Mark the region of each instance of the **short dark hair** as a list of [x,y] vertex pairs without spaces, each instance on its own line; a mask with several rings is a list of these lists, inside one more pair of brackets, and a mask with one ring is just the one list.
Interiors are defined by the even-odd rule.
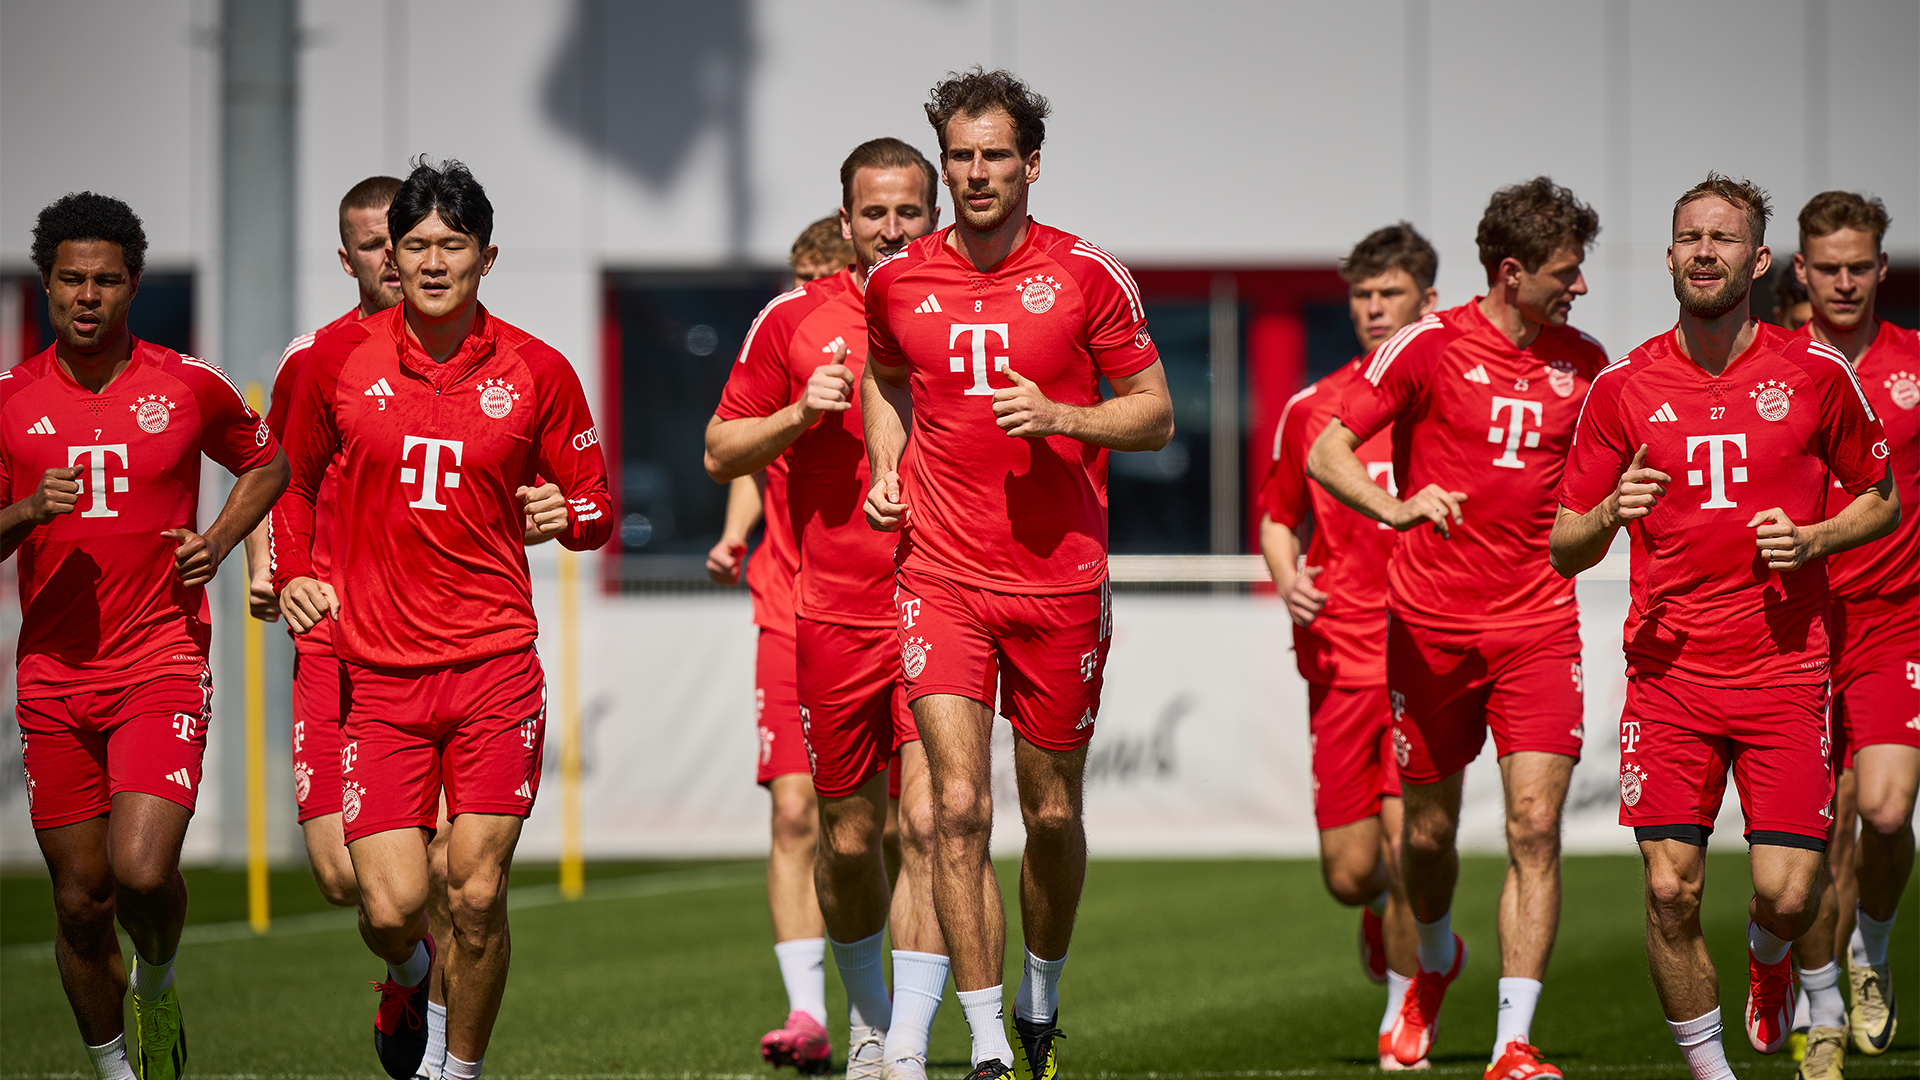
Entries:
[[833,264],[842,269],[856,261],[852,243],[843,237],[839,215],[830,215],[809,224],[795,240],[790,251],[789,266],[797,270],[802,263]]
[[60,244],[71,241],[100,241],[119,244],[129,275],[137,279],[143,272],[147,240],[141,220],[124,201],[111,197],[87,191],[67,194],[43,209],[38,216],[33,233],[31,256],[43,279],[51,274]]
[[1439,257],[1432,245],[1408,222],[1403,221],[1377,229],[1355,245],[1340,269],[1341,275],[1350,285],[1397,268],[1406,271],[1422,290],[1432,287],[1437,275]]
[[1800,249],[1804,253],[1809,239],[1828,235],[1843,228],[1852,228],[1872,235],[1877,253],[1891,219],[1883,202],[1879,198],[1846,191],[1825,191],[1816,195],[1807,203],[1798,216]]
[[342,247],[350,244],[348,214],[354,210],[384,209],[392,203],[403,181],[392,176],[378,175],[366,178],[355,185],[344,195],[339,204],[338,222]]
[[988,72],[976,65],[964,73],[949,72],[947,78],[933,87],[924,108],[928,119],[935,130],[943,154],[947,147],[947,125],[956,116],[974,117],[996,110],[1005,111],[1012,121],[1018,151],[1023,159],[1040,149],[1045,137],[1045,120],[1050,113],[1049,101],[1011,72],[1001,69]]
[[1742,209],[1746,215],[1755,248],[1764,245],[1766,225],[1771,215],[1770,199],[1765,190],[1745,179],[1737,180],[1711,170],[1704,180],[1690,188],[1675,203],[1673,213],[1675,220],[1681,208],[1702,198],[1716,197]]
[[1527,272],[1534,272],[1558,251],[1571,246],[1584,253],[1600,231],[1598,214],[1568,189],[1558,185],[1545,175],[1500,189],[1493,194],[1479,224],[1476,237],[1480,260],[1490,280],[1504,258],[1514,258]]
[[493,222],[493,209],[481,185],[465,165],[450,158],[435,167],[423,156],[414,159],[412,171],[396,191],[388,211],[390,241],[397,246],[400,240],[430,214],[437,213],[449,228],[473,237],[482,249],[489,244]]
[[852,211],[852,185],[858,170],[862,168],[886,169],[916,167],[924,173],[927,206],[930,211],[937,204],[938,171],[916,148],[898,138],[882,137],[863,142],[851,152],[841,166],[842,208]]
[[1810,298],[1805,285],[1801,283],[1790,262],[1779,263],[1780,271],[1774,275],[1773,288],[1774,306],[1779,309],[1784,309],[1798,303],[1808,302]]

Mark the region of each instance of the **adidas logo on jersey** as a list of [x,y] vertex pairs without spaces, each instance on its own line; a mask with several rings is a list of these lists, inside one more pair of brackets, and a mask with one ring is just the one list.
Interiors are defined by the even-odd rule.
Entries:
[[1669,402],[1663,403],[1661,407],[1648,417],[1649,422],[1672,422],[1677,421],[1677,415]]
[[826,354],[831,355],[837,349],[845,347],[846,343],[844,338],[838,336],[827,344],[822,347],[821,351]]
[[515,795],[521,798],[532,799],[534,796],[531,786],[530,781],[526,781],[516,790]]
[[43,416],[28,429],[28,434],[57,434],[49,416]]
[[185,768],[181,768],[167,775],[167,779],[172,781],[191,791],[193,787],[192,781],[189,772]]
[[1482,364],[1477,364],[1463,374],[1466,381],[1489,385],[1491,380]]
[[381,377],[364,392],[365,396],[382,397],[396,396],[385,378]]
[[938,313],[943,311],[935,295],[929,294],[924,302],[914,309],[916,313]]

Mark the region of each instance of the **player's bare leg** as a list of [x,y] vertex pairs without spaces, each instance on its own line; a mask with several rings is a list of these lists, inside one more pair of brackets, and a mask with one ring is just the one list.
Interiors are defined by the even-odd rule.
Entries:
[[885,870],[890,890],[896,884],[901,865],[901,853],[899,799],[893,798],[889,802],[882,842]]
[[1852,868],[1857,885],[1857,910],[1842,900],[1842,913],[1856,916],[1847,945],[1850,953],[1849,974],[1853,1000],[1850,1026],[1857,1049],[1877,1056],[1892,1042],[1894,996],[1888,944],[1899,900],[1912,873],[1915,851],[1913,825],[1916,791],[1920,786],[1920,747],[1892,744],[1872,744],[1858,748],[1853,756],[1860,832]]
[[1389,971],[1409,977],[1417,968],[1417,935],[1405,885],[1402,855],[1402,841],[1404,826],[1404,800],[1398,797],[1382,797],[1380,817],[1381,858],[1387,874],[1388,896],[1386,912],[1382,917]]
[[[427,912],[429,931],[435,941],[450,941],[452,936],[451,916],[447,895],[447,850],[450,834],[450,822],[446,819],[444,792],[441,798],[440,819],[435,835],[428,845],[428,860],[430,879]],[[423,1080],[437,1080],[443,1068],[446,1051],[446,991],[445,954],[436,953],[429,976],[428,1017],[428,1046],[420,1071],[415,1075]]]
[[309,865],[316,884],[327,903],[339,907],[357,907],[360,900],[358,885],[344,839],[341,812],[335,812],[308,819],[301,824]]
[[1509,862],[1502,889],[1498,922],[1502,965],[1492,1058],[1497,1061],[1512,1040],[1530,1044],[1530,1028],[1557,932],[1561,902],[1560,840],[1562,811],[1575,759],[1561,754],[1522,751],[1499,759],[1506,805],[1506,834]]
[[819,811],[811,776],[806,771],[775,776],[766,782],[771,804],[767,891],[775,943],[774,950],[788,999],[787,1023],[767,1033],[761,1040],[762,1058],[777,1067],[790,1064],[803,1073],[827,1069],[832,1054],[825,1027],[827,1017],[824,977],[826,947],[825,927],[816,893],[816,849],[819,842]]
[[1857,851],[1856,826],[1858,821],[1856,792],[1857,786],[1855,769],[1849,768],[1841,772],[1836,782],[1834,821],[1829,837],[1828,862],[1838,913],[1835,926],[1834,953],[1836,957],[1844,955],[1854,928],[1856,910],[1860,896],[1856,865]]
[[949,969],[946,944],[935,913],[933,897],[934,825],[931,783],[925,746],[918,740],[902,745],[897,760],[901,771],[899,800],[890,802],[890,819],[898,825],[899,870],[893,884],[889,917],[893,967],[893,1014],[884,1049],[885,1074],[891,1080],[917,1080],[924,1075],[930,1030],[943,996]]
[[1733,1076],[1724,1053],[1718,979],[1701,930],[1699,914],[1705,883],[1705,847],[1665,838],[1640,842],[1645,872],[1646,944],[1650,971],[1663,1012],[1695,1080]]
[[455,1059],[478,1064],[484,1056],[504,993],[510,958],[510,936],[507,907],[510,864],[524,821],[518,816],[468,813],[453,818],[447,851],[447,893],[452,933],[445,960],[448,1011],[447,1048],[450,1071]]
[[1404,811],[1402,866],[1409,906],[1414,919],[1431,925],[1448,915],[1458,878],[1459,860],[1456,844],[1464,772],[1457,772],[1432,784],[1402,783]]
[[[1384,797],[1380,814],[1319,833],[1323,880],[1330,894],[1344,905],[1365,908],[1378,919],[1383,977],[1390,990],[1378,1033],[1386,1036],[1399,1012],[1406,988],[1417,969],[1417,937],[1400,866],[1403,801],[1396,797]],[[1383,1067],[1393,1067],[1384,1064],[1391,1054],[1383,1051]]]
[[881,936],[888,914],[888,895],[880,842],[888,803],[885,771],[872,774],[851,796],[819,798],[820,831],[815,864],[815,886],[830,945],[848,997],[850,1036],[847,1061],[850,1080],[877,1076],[882,1066],[883,1039],[892,1022],[891,1002],[884,979]]
[[1789,1040],[1793,1058],[1804,1060],[1815,1028],[1829,1028],[1828,1037],[1836,1041],[1844,1038],[1846,1023],[1845,1002],[1840,989],[1840,968],[1834,949],[1838,907],[1835,891],[1832,887],[1828,853],[1819,860],[1819,871],[1823,884],[1815,917],[1805,933],[1793,941],[1790,950],[1797,976],[1798,985]]
[[1036,985],[1033,959],[1049,962],[1065,960],[1086,875],[1087,850],[1083,813],[1083,787],[1086,747],[1060,752],[1030,743],[1016,731],[1014,740],[1016,778],[1026,836],[1020,878],[1021,919],[1029,970],[1022,984],[1022,997],[1032,994],[1030,1020],[1051,1019],[1055,1011],[1052,990],[1056,970],[1044,985]]
[[976,1066],[992,1057],[1011,1069],[1013,1057],[1004,1028],[1002,975],[1005,943],[1004,911],[989,853],[993,814],[989,747],[994,711],[983,703],[955,695],[927,695],[911,703],[928,760],[933,824],[932,896],[938,924],[949,949],[953,981],[973,1038],[972,1061]]
[[383,993],[375,1024],[375,1047],[389,1076],[406,1077],[419,1067],[425,1059],[428,985],[436,952],[447,950],[449,943],[430,940],[426,914],[431,885],[427,829],[402,827],[355,839],[347,845],[360,889],[358,924],[364,944],[387,964],[387,979],[374,985]]

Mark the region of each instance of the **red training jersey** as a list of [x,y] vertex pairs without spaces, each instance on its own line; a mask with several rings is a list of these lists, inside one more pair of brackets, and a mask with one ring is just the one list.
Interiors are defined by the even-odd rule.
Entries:
[[1631,607],[1624,627],[1628,675],[1671,675],[1694,681],[1730,681],[1749,686],[1814,684],[1829,678],[1828,577],[1824,559],[1784,573],[1769,569],[1748,523],[1756,513],[1778,506],[1796,524],[1823,520],[1829,472],[1853,495],[1873,487],[1886,472],[1884,432],[1841,353],[1762,322],[1751,345],[1715,377],[1680,352],[1675,330],[1649,341],[1598,375],[1588,394],[1558,502],[1581,514],[1608,498],[1640,445],[1648,446],[1647,465],[1670,475],[1673,483],[1647,516],[1626,523],[1631,542]]
[[1380,345],[1342,400],[1338,418],[1363,441],[1391,425],[1394,471],[1402,493],[1417,493],[1430,484],[1466,494],[1461,523],[1450,523],[1450,540],[1425,524],[1402,533],[1389,564],[1390,608],[1397,619],[1439,629],[1474,630],[1530,626],[1575,616],[1575,586],[1552,571],[1547,552],[1555,510],[1554,496],[1586,386],[1606,361],[1599,343],[1571,327],[1543,326],[1527,348],[1518,348],[1482,314],[1478,297],[1464,305],[1423,317]]
[[788,507],[788,466],[785,457],[774,459],[764,470],[762,539],[747,562],[746,581],[752,601],[755,626],[792,636],[795,632],[795,588],[799,559]]
[[[284,441],[287,421],[297,381],[317,336],[358,321],[361,314],[357,306],[317,331],[301,335],[289,344],[276,371],[266,420],[275,437]],[[340,456],[337,452],[326,471],[315,498],[313,543],[310,558],[317,580],[331,580],[333,539],[337,509]],[[333,655],[333,622],[324,620],[305,634],[298,634],[288,627],[297,652]],[[269,512],[269,543],[277,539],[273,523],[274,514]]]
[[280,450],[267,426],[218,367],[136,338],[129,366],[97,395],[78,384],[57,361],[52,347],[0,375],[0,479],[11,503],[34,495],[47,469],[80,466],[78,507],[30,530],[17,551],[23,623],[17,645],[18,697],[32,699],[119,688],[166,675],[199,675],[207,663],[211,628],[203,587],[180,586],[173,555],[178,543],[160,533],[180,527],[195,530],[203,452],[236,475],[269,464]]
[[855,385],[849,410],[824,414],[785,450],[787,501],[799,556],[799,573],[793,592],[797,614],[812,620],[850,626],[887,627],[895,624],[892,564],[897,537],[870,528],[863,507],[870,485],[858,389],[868,351],[863,296],[849,268],[776,297],[754,322],[716,412],[724,420],[769,416],[802,397],[814,369],[832,363],[836,348],[844,345]]
[[1015,385],[1003,373],[1010,368],[1038,385],[1049,400],[1082,407],[1100,402],[1099,379],[1134,375],[1158,361],[1136,284],[1119,260],[1072,234],[1029,220],[1026,240],[992,271],[980,271],[948,241],[952,226],[921,238],[871,270],[865,304],[871,360],[892,367],[907,365],[913,406],[912,430],[900,470],[909,515],[899,534],[896,564],[990,590],[1046,595],[1085,591],[1107,577],[1107,450],[1066,436],[1011,437],[997,427],[992,392]]
[[[1883,423],[1891,453],[1889,460],[1903,514],[1897,529],[1889,536],[1828,557],[1830,589],[1836,598],[1851,601],[1905,601],[1920,593],[1920,333],[1882,321],[1874,340],[1853,368],[1870,406]],[[1837,475],[1833,483],[1838,505],[1830,504],[1829,513],[1837,513],[1848,501]],[[1799,336],[1811,338],[1810,330],[1803,326]]]
[[[1261,508],[1268,518],[1296,532],[1310,519],[1313,524],[1304,564],[1322,569],[1313,586],[1330,596],[1311,626],[1293,628],[1297,666],[1307,682],[1346,688],[1386,685],[1385,650],[1388,563],[1397,537],[1392,529],[1346,506],[1307,476],[1306,461],[1309,449],[1334,416],[1343,395],[1358,378],[1368,358],[1361,357],[1300,391],[1287,403],[1276,431],[1273,461],[1261,492]],[[1395,495],[1391,440],[1384,429],[1355,450],[1372,479]]]
[[342,659],[383,668],[441,666],[529,648],[537,636],[518,488],[545,476],[558,485],[568,502],[569,523],[555,538],[572,550],[595,549],[608,539],[612,526],[606,470],[590,411],[573,368],[559,352],[481,309],[474,331],[444,363],[434,362],[405,331],[405,303],[319,338],[296,385],[287,432],[293,479],[277,510],[288,537],[276,555],[275,588],[316,572],[311,562],[315,498],[337,450],[340,454],[339,519],[353,524],[338,535],[332,585],[342,606],[335,650]]

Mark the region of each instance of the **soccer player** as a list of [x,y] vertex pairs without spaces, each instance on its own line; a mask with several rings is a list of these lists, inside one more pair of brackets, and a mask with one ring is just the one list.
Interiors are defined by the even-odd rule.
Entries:
[[[765,520],[761,549],[748,565],[747,578],[759,633],[756,657],[757,782],[768,789],[772,803],[771,846],[768,868],[768,897],[775,938],[774,950],[789,1001],[786,1023],[762,1036],[762,1058],[777,1069],[787,1064],[806,1074],[824,1073],[831,1064],[824,986],[825,930],[814,886],[814,855],[818,837],[818,814],[797,697],[792,593],[798,558],[786,505],[786,462],[778,458],[759,471],[731,479],[723,534],[706,559],[709,578],[719,585],[737,584],[750,530]],[[838,214],[811,223],[793,243],[789,257],[794,289],[853,264],[853,248],[842,236]]]
[[[918,151],[898,139],[880,138],[859,145],[842,164],[842,229],[856,251],[853,267],[776,297],[754,323],[707,434],[707,465],[716,480],[727,480],[784,457],[788,467],[788,502],[800,558],[795,594],[798,692],[821,821],[815,880],[835,959],[850,1000],[849,1076],[924,1080],[928,1034],[949,974],[945,948],[933,916],[930,874],[932,814],[925,756],[905,700],[893,603],[894,537],[867,528],[861,508],[869,485],[859,409],[854,394],[867,353],[864,294],[870,269],[937,225],[936,170]],[[901,870],[890,900],[882,854],[890,757],[901,751]],[[881,968],[881,931],[891,923],[898,1014],[893,1011]]]
[[[1826,717],[1829,644],[1827,556],[1890,533],[1900,516],[1883,430],[1844,357],[1831,347],[1751,319],[1750,284],[1768,269],[1766,193],[1752,184],[1711,173],[1676,202],[1667,261],[1681,309],[1677,328],[1647,342],[1597,376],[1587,397],[1561,489],[1551,549],[1553,567],[1567,577],[1599,561],[1623,524],[1632,542],[1632,604],[1624,634],[1629,683],[1621,723],[1621,823],[1633,826],[1645,863],[1647,942],[1652,977],[1673,1034],[1696,1078],[1731,1077],[1721,1044],[1718,984],[1699,924],[1706,846],[1731,766],[1745,816],[1752,880],[1746,1032],[1756,1051],[1772,1054],[1786,1041],[1793,1011],[1788,944],[1809,930],[1819,908],[1833,788]],[[1844,1039],[1820,1040],[1819,1019],[1802,1076],[1838,1077]],[[1841,1022],[1837,989],[1829,978],[1830,1025]],[[1828,519],[1830,478],[1846,491]],[[1824,995],[1808,990],[1817,1013]]]
[[[1464,947],[1450,928],[1450,912],[1458,866],[1455,846],[1463,772],[1492,730],[1504,789],[1509,865],[1499,905],[1501,979],[1490,1077],[1560,1076],[1530,1043],[1530,1028],[1557,929],[1560,900],[1559,838],[1562,807],[1583,740],[1581,653],[1573,584],[1556,579],[1544,560],[1558,481],[1584,387],[1605,361],[1598,343],[1566,325],[1570,305],[1587,291],[1580,264],[1598,229],[1597,215],[1566,189],[1540,177],[1495,192],[1479,224],[1477,240],[1489,287],[1484,297],[1414,322],[1378,348],[1309,453],[1310,474],[1342,502],[1402,532],[1388,565],[1387,675],[1405,816],[1403,847],[1405,886],[1417,925],[1419,966],[1389,1036],[1395,1058],[1409,1066],[1427,1056],[1446,989],[1464,965]],[[1355,451],[1391,425],[1398,495],[1376,484]]]
[[[146,239],[140,218],[121,200],[86,192],[67,195],[40,211],[31,243],[56,341],[48,349],[0,375],[0,558],[17,551],[23,623],[18,640],[17,712],[32,824],[52,877],[57,924],[54,956],[83,1041],[100,1080],[132,1080],[122,1017],[128,981],[114,927],[116,919],[132,941],[136,1051],[143,1080],[179,1080],[188,1054],[173,968],[189,898],[178,860],[199,788],[211,705],[210,624],[204,589],[227,554],[252,530],[287,483],[287,464],[268,428],[217,367],[132,337],[126,322],[143,270]],[[203,452],[239,477],[219,514],[202,533],[195,526]]]
[[[941,172],[955,204],[955,224],[912,243],[873,269],[865,298],[869,343],[861,397],[871,478],[865,513],[876,529],[899,532],[896,607],[903,674],[931,771],[934,845],[933,900],[972,1037],[972,1080],[990,1080],[1011,1073],[1013,1058],[1001,1017],[1005,923],[988,851],[992,817],[990,742],[996,698],[1014,728],[1014,764],[1025,833],[1019,897],[1027,953],[1013,1011],[1028,1080],[1052,1080],[1059,1032],[1057,989],[1085,876],[1086,844],[1081,812],[1086,750],[1096,720],[1111,627],[1107,574],[1106,451],[1160,449],[1171,439],[1173,419],[1167,384],[1134,283],[1120,262],[1094,245],[1028,217],[1029,188],[1038,180],[1048,103],[1013,74],[976,68],[935,85],[925,109],[941,147]],[[1103,401],[1097,384],[1104,375],[1115,396]]]
[[[1402,810],[1385,673],[1387,566],[1396,533],[1340,504],[1306,477],[1305,454],[1380,343],[1435,308],[1438,255],[1424,238],[1405,222],[1374,231],[1354,247],[1341,271],[1349,284],[1350,314],[1363,356],[1296,394],[1287,404],[1276,432],[1274,459],[1261,493],[1261,544],[1271,575],[1293,621],[1296,664],[1308,684],[1315,806],[1324,881],[1337,901],[1361,908],[1361,953],[1367,976],[1390,989],[1377,1036],[1381,1069],[1406,1069],[1392,1054],[1389,1035],[1416,966],[1414,928],[1400,873]],[[1394,491],[1391,439],[1383,430],[1356,450],[1370,477],[1390,492]],[[1310,522],[1312,540],[1301,566],[1299,531]]]
[[[1876,318],[1875,300],[1888,263],[1880,245],[1890,219],[1880,199],[1833,190],[1816,195],[1799,214],[1800,252],[1794,259],[1792,276],[1805,284],[1813,315],[1800,332],[1845,355],[1889,439],[1891,467],[1904,513],[1894,534],[1829,558],[1834,738],[1844,743],[1828,862],[1835,888],[1815,933],[1837,929],[1831,956],[1847,951],[1852,1007],[1847,1023],[1855,1048],[1867,1055],[1884,1054],[1896,1029],[1888,944],[1898,901],[1912,871],[1914,844],[1912,821],[1920,775],[1920,598],[1920,411],[1920,334]],[[1806,939],[1794,949],[1803,963],[1826,964],[1826,942]]]
[[[1788,266],[1776,279],[1774,289],[1774,306],[1772,310],[1772,322],[1789,330],[1797,330],[1804,326],[1813,316],[1807,288],[1800,280],[1794,266]],[[1795,264],[1799,262],[1799,256],[1795,256]]]
[[[300,634],[331,618],[351,695],[342,730],[342,823],[359,888],[362,939],[389,964],[374,1032],[381,1065],[397,1080],[412,1075],[425,1057],[427,978],[436,946],[423,917],[430,890],[427,843],[443,784],[448,804],[447,885],[453,928],[445,962],[448,1014],[444,1077],[467,1080],[478,1075],[508,974],[507,871],[539,784],[545,695],[523,538],[526,518],[574,551],[598,547],[612,531],[605,468],[578,378],[564,356],[484,310],[476,291],[498,252],[490,243],[493,207],[465,166],[419,164],[396,193],[387,215],[403,304],[321,336],[296,386],[288,426],[294,478],[275,515],[288,537],[276,550],[275,579],[282,611]],[[312,560],[315,496],[336,453],[341,454],[337,520],[354,524],[336,536],[331,580],[319,581]]]

